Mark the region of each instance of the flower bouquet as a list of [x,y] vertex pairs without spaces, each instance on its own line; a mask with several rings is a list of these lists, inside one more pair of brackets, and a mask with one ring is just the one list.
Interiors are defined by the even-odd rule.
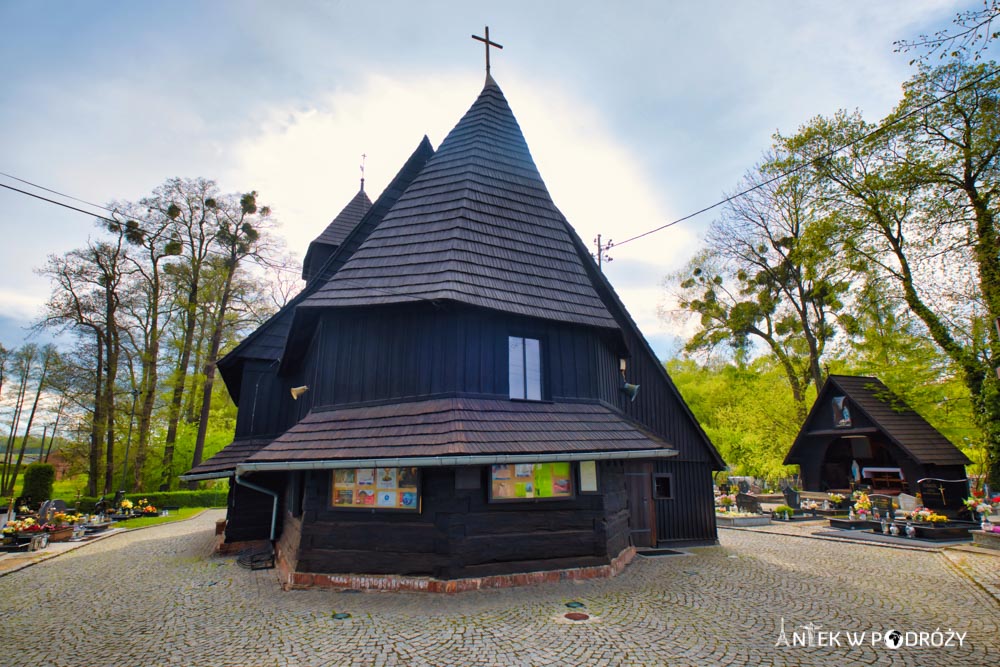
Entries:
[[872,509],[872,505],[868,495],[863,492],[855,496],[854,510],[863,516],[869,513]]
[[723,507],[728,508],[735,504],[735,495],[729,494],[721,494],[718,499],[718,504]]
[[936,513],[925,507],[919,507],[910,512],[903,512],[901,517],[907,520],[916,522],[935,523],[945,523],[949,521],[948,517]]

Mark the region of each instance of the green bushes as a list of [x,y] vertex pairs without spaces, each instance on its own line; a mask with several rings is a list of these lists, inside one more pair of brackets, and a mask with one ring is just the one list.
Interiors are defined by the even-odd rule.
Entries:
[[28,465],[24,474],[21,496],[30,499],[34,509],[46,500],[51,498],[55,474],[55,468],[50,464],[38,462]]
[[[224,489],[211,489],[209,490],[141,493],[126,494],[126,498],[134,503],[141,499],[145,499],[150,504],[158,508],[169,507],[226,507],[228,492]],[[90,497],[81,497],[77,505],[77,510],[81,512],[92,512],[98,498]],[[105,498],[109,501],[113,500],[115,494],[110,494]],[[72,505],[71,499],[65,499],[67,503]]]

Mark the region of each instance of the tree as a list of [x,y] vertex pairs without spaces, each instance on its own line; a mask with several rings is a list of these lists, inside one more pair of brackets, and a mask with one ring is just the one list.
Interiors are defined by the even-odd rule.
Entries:
[[151,201],[143,201],[137,206],[130,203],[117,203],[114,207],[119,230],[127,229],[126,240],[136,251],[128,256],[127,292],[133,296],[122,305],[128,314],[129,324],[125,329],[130,348],[139,359],[139,373],[132,372],[132,385],[141,398],[136,429],[136,460],[131,484],[135,488],[140,487],[150,441],[152,418],[158,388],[161,342],[170,320],[172,300],[168,299],[166,273],[170,260],[181,253],[181,244],[174,220],[156,210]]
[[[812,164],[827,184],[825,203],[838,212],[846,256],[854,269],[890,283],[924,327],[927,334],[960,370],[973,400],[977,422],[990,446],[992,477],[1000,483],[1000,404],[995,369],[1000,363],[1000,347],[993,322],[1000,314],[1000,238],[997,228],[998,167],[1000,163],[1000,120],[997,113],[1000,82],[993,63],[973,67],[962,63],[952,63],[933,69],[925,67],[906,85],[904,99],[887,121],[888,128],[864,140],[874,130],[855,114],[816,119],[788,140],[802,155],[803,164]],[[831,148],[848,144],[852,147],[829,157]]]
[[121,230],[112,242],[90,241],[85,248],[70,251],[62,256],[49,256],[47,263],[39,272],[50,278],[53,286],[42,325],[87,334],[92,338],[87,348],[92,356],[86,375],[93,393],[89,455],[88,494],[96,496],[101,460],[101,445],[105,445],[105,469],[104,492],[111,491],[113,479],[115,432],[114,425],[115,391],[121,348],[119,313],[125,254],[125,232]]
[[920,61],[925,62],[936,55],[939,59],[960,58],[971,58],[978,61],[990,42],[1000,36],[1000,31],[996,30],[996,22],[1000,22],[1000,2],[996,0],[983,0],[983,8],[979,10],[970,10],[957,13],[953,21],[955,28],[938,30],[932,35],[921,34],[915,40],[899,40],[894,43],[897,52],[907,52],[915,50],[921,52],[912,62]]
[[173,459],[185,388],[194,345],[202,283],[202,272],[213,246],[215,232],[218,227],[216,218],[218,191],[214,182],[206,179],[186,179],[174,178],[156,190],[153,197],[145,201],[153,212],[164,215],[176,223],[182,246],[183,263],[171,271],[179,294],[182,313],[178,343],[178,355],[172,380],[173,388],[168,406],[167,429],[163,455],[163,466],[160,491],[168,490],[174,483]]
[[233,296],[234,278],[242,260],[259,254],[262,239],[261,230],[271,213],[267,206],[258,207],[256,191],[240,196],[237,206],[235,201],[224,201],[219,204],[219,227],[216,237],[222,252],[213,266],[221,278],[222,288],[211,323],[211,334],[204,371],[204,384],[200,417],[193,455],[192,468],[201,463],[210,414],[215,371],[226,323],[227,311]]
[[770,153],[763,164],[745,178],[739,189],[751,191],[729,202],[723,217],[712,224],[706,238],[706,251],[694,258],[679,279],[681,308],[699,316],[700,327],[684,348],[689,352],[710,349],[724,342],[747,353],[754,339],[764,344],[769,355],[780,365],[802,419],[807,412],[806,388],[823,383],[821,361],[827,342],[836,334],[832,321],[842,307],[841,298],[849,286],[843,266],[836,260],[837,246],[831,242],[831,230],[816,204],[816,187],[808,175],[794,175],[778,183],[772,176],[783,168],[789,158]]

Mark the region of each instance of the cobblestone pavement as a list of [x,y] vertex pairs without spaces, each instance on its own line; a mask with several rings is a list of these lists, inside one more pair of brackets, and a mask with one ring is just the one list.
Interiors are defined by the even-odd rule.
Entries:
[[[841,665],[852,664],[981,666],[1000,664],[1000,604],[987,588],[1000,568],[1000,558],[972,553],[948,554],[892,549],[759,532],[720,530],[721,546],[690,550],[692,555],[639,558],[615,579],[449,595],[279,590],[274,570],[245,571],[231,557],[212,556],[213,526],[221,512],[208,512],[193,520],[122,534],[0,578],[0,665],[21,666],[282,665]],[[906,646],[893,650],[867,636],[861,646],[849,647],[844,632],[955,630],[966,633],[961,647]],[[782,618],[789,643],[810,622],[825,632],[840,632],[840,646],[779,646]],[[568,601],[581,600],[592,620],[576,623],[563,619]],[[334,620],[333,612],[351,613],[348,620]]]

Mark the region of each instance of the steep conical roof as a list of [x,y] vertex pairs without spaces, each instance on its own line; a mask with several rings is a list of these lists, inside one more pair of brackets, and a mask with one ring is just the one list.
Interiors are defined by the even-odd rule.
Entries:
[[302,303],[302,307],[340,307],[407,302],[417,300],[451,300],[510,313],[616,329],[617,324],[597,294],[585,270],[582,257],[574,243],[575,233],[552,201],[534,163],[519,126],[497,84],[489,77],[482,92],[403,196],[338,273]]
[[310,244],[303,263],[302,279],[309,281],[364,216],[372,206],[372,202],[364,191],[363,184],[361,189],[329,224]]

